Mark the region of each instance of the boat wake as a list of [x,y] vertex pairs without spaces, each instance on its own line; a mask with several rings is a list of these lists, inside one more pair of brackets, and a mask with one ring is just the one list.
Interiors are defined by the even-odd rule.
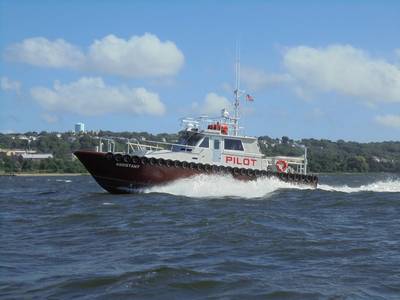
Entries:
[[322,184],[318,185],[318,189],[326,191],[339,192],[347,193],[368,192],[400,192],[400,180],[391,179],[382,180],[378,181],[368,184],[357,187],[351,187],[346,185],[338,186],[334,186]]
[[294,188],[299,189],[309,189],[309,187],[302,187],[293,185],[274,178],[262,178],[252,181],[243,181],[234,179],[232,176],[226,175],[199,175],[197,176],[178,180],[164,186],[158,186],[146,189],[142,192],[149,193],[166,193],[175,195],[199,198],[218,197],[227,197],[254,198],[263,197],[280,189]]
[[[245,181],[237,180],[232,177],[227,175],[223,176],[217,175],[200,175],[189,178],[181,179],[163,186],[157,186],[143,190],[144,193],[165,193],[179,196],[183,196],[197,198],[219,198],[226,197],[255,198],[264,197],[276,191],[283,189],[310,190],[314,188],[307,186],[301,186],[283,182],[274,178],[262,178],[252,181]],[[323,184],[319,184],[317,190],[332,192],[352,193],[365,192],[400,192],[400,180],[387,179],[356,187],[351,187],[346,185],[338,186]]]

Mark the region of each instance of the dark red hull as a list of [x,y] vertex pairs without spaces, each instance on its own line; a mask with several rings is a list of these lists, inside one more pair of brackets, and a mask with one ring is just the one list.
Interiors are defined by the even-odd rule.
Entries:
[[[134,163],[132,162],[126,163],[122,161],[118,162],[113,159],[107,159],[106,153],[89,151],[76,151],[75,154],[96,181],[101,186],[110,193],[132,193],[139,189],[153,186],[166,184],[175,180],[189,177],[201,174],[212,174],[213,170],[198,170],[197,168],[181,167],[144,163],[138,162]],[[298,183],[316,186],[318,179],[314,176],[307,176],[302,179],[298,179]],[[241,180],[253,180],[260,176],[253,176],[231,173],[234,177]],[[285,176],[281,176],[277,173],[271,173],[271,176],[275,176],[285,181],[291,181]],[[231,168],[226,168],[225,172],[234,170]]]

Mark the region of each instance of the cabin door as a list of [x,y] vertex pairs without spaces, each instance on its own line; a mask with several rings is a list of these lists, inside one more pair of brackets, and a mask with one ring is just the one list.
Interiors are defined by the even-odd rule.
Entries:
[[213,158],[213,162],[218,163],[222,162],[221,161],[221,156],[222,140],[218,137],[214,137],[212,140],[212,144]]

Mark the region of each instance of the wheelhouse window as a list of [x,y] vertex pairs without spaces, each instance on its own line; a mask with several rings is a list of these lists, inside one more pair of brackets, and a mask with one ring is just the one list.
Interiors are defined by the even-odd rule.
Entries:
[[205,148],[209,148],[209,138],[207,137],[205,137],[199,146],[200,147]]
[[[192,147],[196,146],[200,141],[203,137],[202,135],[195,133],[195,134],[187,132],[182,132],[180,135],[179,142],[178,140],[178,145],[174,145],[172,148],[172,151],[177,151],[192,152]],[[185,146],[189,146],[190,147],[185,147]]]
[[214,150],[218,150],[220,147],[220,141],[218,140],[214,140]]
[[186,145],[190,146],[194,146],[199,142],[202,137],[201,135],[195,135],[193,136],[192,136],[187,140]]
[[244,151],[243,145],[241,141],[242,140],[232,139],[225,139],[224,142],[224,148],[225,150],[229,150]]
[[185,133],[181,133],[178,143],[179,144],[181,145],[194,146],[203,138],[203,136],[199,134],[191,134],[187,132],[183,132]]

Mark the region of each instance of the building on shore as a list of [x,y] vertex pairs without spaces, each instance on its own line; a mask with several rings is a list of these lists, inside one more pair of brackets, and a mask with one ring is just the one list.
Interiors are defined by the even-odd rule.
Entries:
[[5,155],[10,157],[14,156],[18,156],[22,154],[34,154],[37,152],[34,150],[29,150],[11,149],[0,149],[0,153],[5,153]]
[[75,134],[84,133],[85,133],[85,124],[83,123],[76,123],[75,126]]
[[45,153],[35,154],[27,153],[23,153],[22,155],[21,153],[19,157],[23,159],[24,160],[41,160],[46,159],[53,158],[53,155],[51,154]]
[[0,149],[0,153],[8,157],[10,157],[14,159],[18,158],[24,160],[40,160],[44,159],[53,158],[53,154],[49,153],[37,153],[37,151],[33,150],[29,150],[9,149]]

